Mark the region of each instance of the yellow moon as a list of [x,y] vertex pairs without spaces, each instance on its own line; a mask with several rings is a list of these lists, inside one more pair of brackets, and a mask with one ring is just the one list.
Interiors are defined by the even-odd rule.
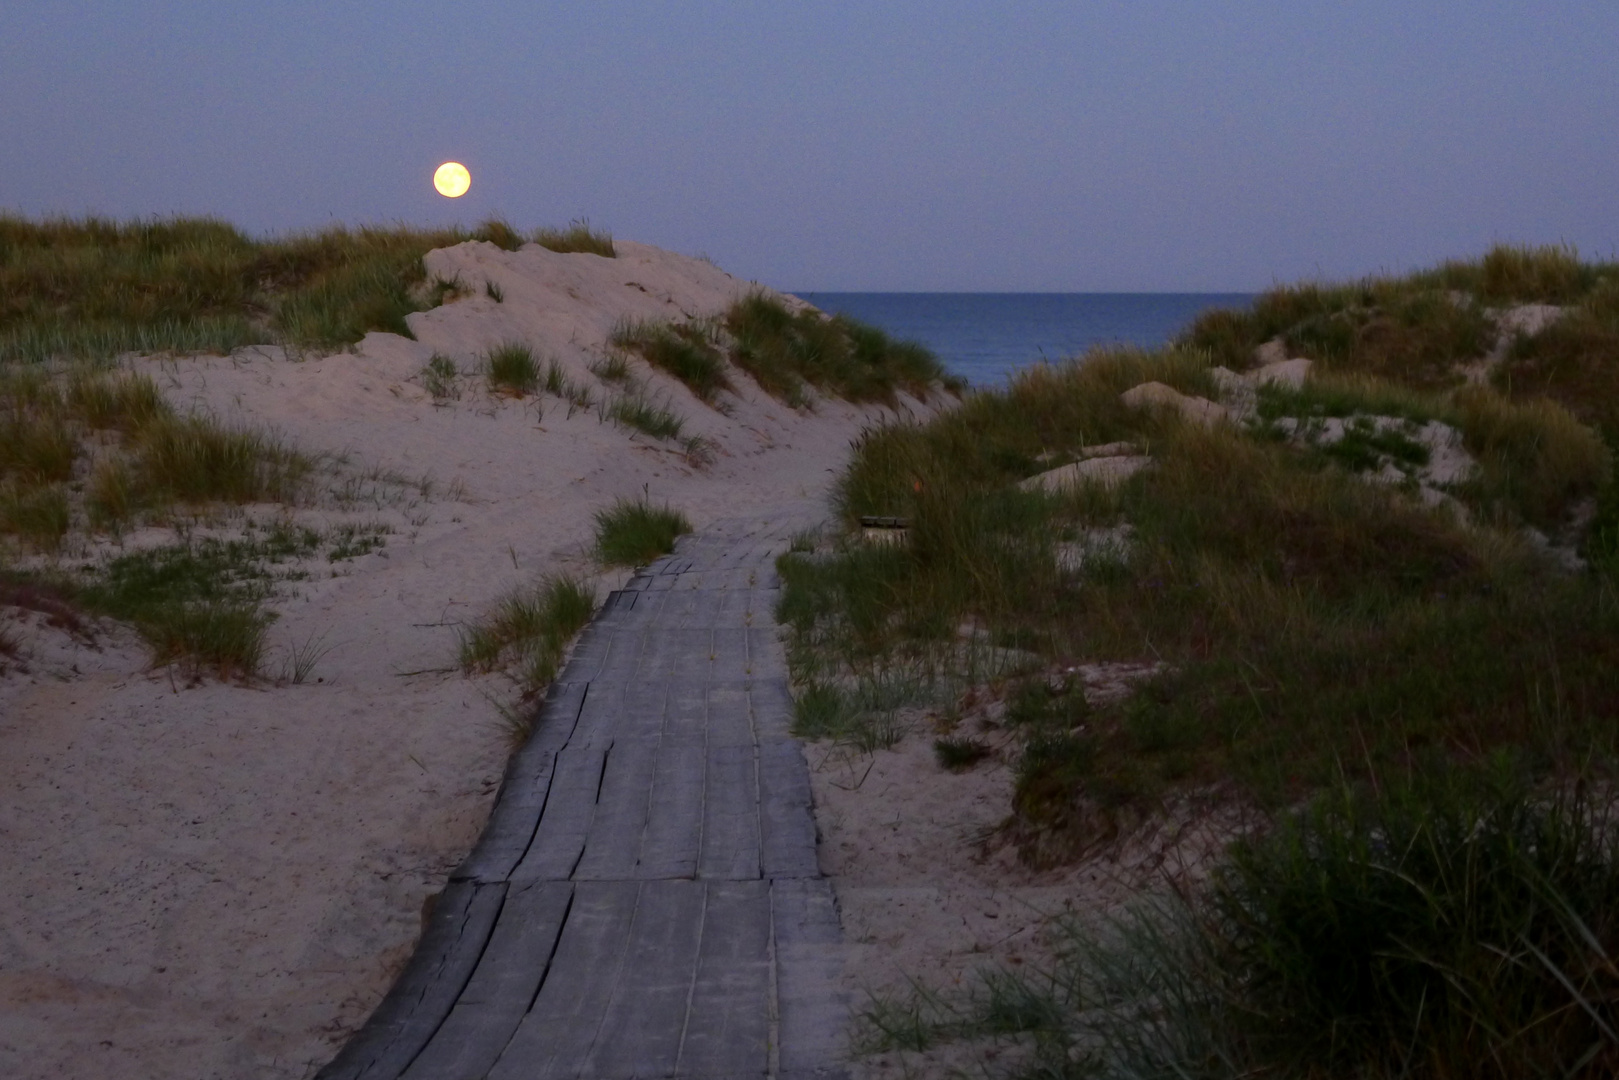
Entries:
[[434,186],[439,193],[448,198],[457,198],[465,194],[470,186],[470,174],[466,167],[457,162],[451,161],[440,165],[434,174],[433,181]]

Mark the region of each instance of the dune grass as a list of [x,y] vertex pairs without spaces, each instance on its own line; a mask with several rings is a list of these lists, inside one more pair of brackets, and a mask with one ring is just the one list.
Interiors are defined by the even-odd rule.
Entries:
[[684,515],[667,506],[654,507],[644,495],[637,500],[619,499],[610,507],[595,514],[597,555],[607,565],[639,566],[644,565],[673,550],[675,539],[693,528]]
[[435,352],[423,368],[419,376],[423,387],[433,397],[436,404],[458,399],[460,395],[460,373],[456,364],[450,357]]
[[321,541],[312,530],[274,529],[267,537],[224,540],[209,538],[128,554],[111,560],[75,593],[75,599],[89,610],[134,624],[151,649],[153,666],[177,663],[191,675],[211,674],[219,678],[250,678],[258,675],[266,646],[266,632],[273,618],[261,608],[278,581],[299,575],[281,565],[312,555]]
[[587,253],[609,258],[617,257],[610,230],[592,229],[587,220],[573,220],[566,229],[542,228],[536,231],[534,239],[540,246],[559,253]]
[[806,384],[827,393],[856,402],[878,401],[893,404],[900,389],[924,400],[941,388],[958,394],[966,383],[946,373],[932,353],[914,342],[895,342],[880,330],[844,316],[828,318],[810,309],[795,313],[775,299],[756,292],[735,302],[720,321],[733,342],[729,359],[752,376],[766,392],[797,407],[804,403],[803,388]]
[[1043,970],[989,969],[964,993],[917,992],[877,998],[862,1017],[860,1040],[866,1050],[921,1050],[955,1039],[976,1043],[985,1074],[1023,1077],[1198,1078],[1353,1076],[1427,1078],[1599,1077],[1619,1066],[1615,904],[1619,899],[1619,862],[1614,859],[1612,807],[1587,793],[1540,790],[1509,770],[1406,777],[1374,788],[1334,789],[1268,832],[1236,844],[1204,889],[1149,897],[1107,925],[1067,923],[1054,965]]
[[[847,542],[835,558],[784,558],[780,617],[791,626],[794,669],[807,688],[909,668],[924,685],[975,676],[956,627],[973,621],[1008,664],[1032,667],[1036,680],[1089,661],[1162,661],[1165,669],[1126,699],[1076,720],[1077,690],[1054,696],[1017,725],[1026,742],[1013,809],[1026,855],[1038,861],[1063,860],[1116,833],[1170,791],[1217,783],[1263,805],[1286,805],[1340,776],[1403,768],[1428,755],[1472,762],[1504,748],[1523,750],[1552,772],[1613,754],[1619,683],[1608,646],[1619,632],[1619,591],[1601,567],[1573,576],[1542,558],[1520,530],[1527,524],[1570,539],[1582,507],[1616,505],[1613,457],[1600,435],[1552,397],[1435,385],[1429,360],[1346,352],[1300,389],[1262,391],[1255,425],[1207,430],[1122,404],[1121,391],[1150,380],[1207,397],[1218,393],[1208,373],[1219,352],[1187,343],[1154,353],[1099,350],[1077,365],[1029,368],[1002,391],[980,393],[926,425],[877,428],[864,435],[836,489],[840,515],[850,530],[864,514],[907,519],[905,543],[878,549]],[[1366,427],[1326,454],[1276,438],[1269,425],[1280,417],[1380,416],[1453,425],[1478,467],[1447,492],[1467,517],[1363,477],[1379,461],[1422,464],[1428,451],[1396,431]],[[1016,481],[1079,456],[1084,447],[1122,440],[1149,449],[1154,465],[1119,487],[1056,495],[1017,490]],[[1091,535],[1129,527],[1122,549],[1076,560]],[[1385,286],[1395,300],[1432,282],[1422,275]],[[1491,271],[1498,290],[1550,288],[1509,284],[1534,275]],[[1247,332],[1247,349],[1289,329],[1285,323]],[[1305,323],[1318,316],[1308,304],[1293,314]],[[1205,316],[1200,328],[1235,324]]]
[[523,397],[536,392],[540,384],[540,369],[532,351],[528,346],[518,342],[506,342],[490,350],[485,358],[485,372],[488,385],[491,392]]
[[553,357],[547,360],[540,386],[544,392],[567,402],[571,409],[587,409],[594,403],[589,388],[572,379],[558,360]]
[[263,433],[232,429],[201,417],[180,417],[165,403],[155,385],[145,377],[78,368],[57,379],[37,366],[0,366],[0,535],[11,534],[45,550],[55,550],[75,523],[94,531],[115,531],[141,518],[160,517],[175,507],[199,507],[208,503],[296,502],[306,493],[316,462]]
[[701,400],[710,405],[717,405],[719,392],[735,390],[726,373],[725,361],[712,326],[699,322],[634,322],[621,324],[613,330],[608,343],[613,347],[637,354],[653,366],[672,375],[683,383]]
[[[1583,335],[1606,299],[1610,267],[1570,268],[1565,253],[1500,250],[1472,267],[1455,264],[1397,281],[1273,290],[1246,312],[1206,315],[1167,350],[1097,350],[1077,364],[1034,368],[924,425],[876,428],[861,439],[835,494],[846,533],[834,551],[780,559],[801,731],[867,744],[885,709],[920,703],[951,715],[965,687],[1005,702],[999,722],[1016,746],[1005,836],[1035,865],[1067,862],[1131,832],[1186,797],[1242,806],[1261,824],[1210,883],[1102,934],[1077,932],[1053,973],[992,972],[971,1000],[882,1001],[867,1015],[876,1044],[917,1047],[936,1037],[1010,1038],[1017,1049],[990,1071],[1033,1076],[1606,1076],[1619,1058],[1611,787],[1619,751],[1619,561],[1612,557],[1619,501],[1599,370],[1613,359],[1599,344],[1579,372],[1470,386],[1453,369],[1492,347],[1468,312],[1520,299],[1572,303],[1564,322],[1511,346],[1507,367],[1557,348],[1556,326]],[[1255,347],[1277,337],[1321,362],[1301,388],[1261,390],[1253,422],[1205,427],[1122,404],[1120,392],[1148,380],[1214,398],[1213,364],[1249,367]],[[1054,494],[1018,489],[1017,481],[1118,440],[1145,449],[1152,464],[1119,485]],[[1448,424],[1477,466],[1440,490],[1367,479],[1392,461],[1420,468],[1430,452],[1408,432]],[[1146,673],[1118,699],[1091,699],[1078,672],[1120,661]],[[1332,419],[1354,434],[1328,453],[1277,428]],[[862,514],[906,518],[903,543],[870,547],[857,539]],[[1586,553],[1584,569],[1547,557],[1531,525]],[[957,734],[937,747],[943,767],[970,767],[971,739]]]
[[590,370],[596,377],[607,383],[625,384],[631,381],[632,375],[627,357],[621,352],[610,351],[590,364]]
[[[59,371],[40,365],[0,367],[0,534],[23,549],[54,555],[94,534],[118,535],[137,523],[189,523],[215,514],[218,508],[272,502],[294,505],[313,497],[318,462],[262,432],[227,427],[205,417],[177,415],[148,377],[87,368]],[[133,623],[152,649],[154,664],[178,663],[192,675],[250,678],[259,673],[269,619],[261,607],[273,583],[287,576],[273,566],[327,548],[334,562],[380,546],[380,535],[358,526],[337,527],[328,536],[278,525],[261,538],[236,541],[202,539],[127,555],[75,572],[38,570],[76,604]]]
[[605,399],[600,406],[602,418],[660,440],[679,440],[684,430],[684,421],[666,405],[650,399],[641,387],[633,387],[624,393]]
[[617,326],[610,339],[610,346],[639,356],[682,381],[701,401],[718,406],[721,391],[736,391],[727,370],[731,364],[748,373],[765,392],[797,409],[809,405],[808,387],[849,401],[897,403],[897,392],[904,391],[924,400],[942,390],[959,395],[966,383],[947,374],[932,353],[916,343],[892,341],[883,331],[843,316],[829,318],[814,310],[790,311],[780,300],[755,292],[733,303],[717,320],[634,322]]
[[[1527,248],[1500,246],[1476,262],[1449,262],[1435,269],[1401,278],[1371,278],[1347,285],[1312,283],[1279,287],[1261,294],[1247,310],[1220,310],[1203,314],[1179,339],[1183,345],[1208,351],[1214,363],[1239,371],[1251,366],[1255,347],[1280,337],[1290,355],[1316,359],[1329,370],[1365,372],[1424,389],[1452,389],[1464,380],[1457,365],[1484,357],[1497,335],[1486,309],[1529,303],[1597,305],[1619,288],[1619,264],[1582,264],[1573,250],[1561,247]],[[1561,333],[1571,340],[1590,338],[1595,327],[1589,324]],[[1555,334],[1545,345],[1555,352],[1566,349]],[[1571,392],[1563,403],[1573,408],[1577,395]]]
[[477,238],[516,251],[524,238],[508,224],[493,218],[475,229],[337,228],[259,240],[219,220],[182,218],[124,222],[96,218],[32,221],[0,213],[0,363],[71,359],[103,360],[128,352],[226,353],[245,345],[278,343],[294,349],[336,349],[356,342],[373,329],[411,336],[404,316],[442,303],[458,284],[426,281],[421,259],[426,252]]
[[1565,315],[1537,335],[1516,339],[1506,361],[1496,375],[1497,387],[1517,399],[1546,397],[1559,403],[1582,421],[1601,430],[1610,441],[1619,441],[1619,270],[1602,276],[1595,285],[1574,301]]
[[510,669],[527,699],[541,692],[554,679],[568,643],[587,624],[595,608],[595,591],[588,583],[565,575],[552,575],[529,587],[516,589],[501,597],[487,615],[461,631],[459,663],[466,672]]

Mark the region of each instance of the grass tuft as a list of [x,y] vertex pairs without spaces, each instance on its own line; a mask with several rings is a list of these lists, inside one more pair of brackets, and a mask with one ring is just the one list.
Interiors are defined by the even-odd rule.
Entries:
[[591,229],[588,220],[576,219],[566,229],[542,228],[535,233],[535,242],[550,250],[561,253],[587,253],[609,258],[617,257],[610,230]]
[[8,485],[0,485],[0,534],[14,535],[38,550],[53,552],[59,551],[71,525],[71,514],[66,486],[54,484],[19,489]]
[[487,355],[485,363],[487,381],[491,391],[521,397],[534,393],[540,385],[540,374],[538,365],[531,349],[522,343],[508,342],[491,349]]
[[489,671],[502,667],[512,668],[526,698],[539,693],[554,679],[568,643],[589,620],[595,608],[595,591],[588,583],[565,575],[548,576],[532,587],[517,589],[503,596],[486,616],[462,631],[458,660],[464,671]]
[[437,403],[460,398],[459,372],[458,367],[452,359],[440,353],[434,353],[420,373],[421,383]]
[[725,371],[725,360],[715,340],[713,329],[704,323],[657,323],[640,322],[620,325],[610,334],[609,345],[640,355],[652,365],[673,375],[683,383],[701,400],[710,405],[716,404],[719,392],[735,390]]
[[630,381],[631,373],[628,360],[622,353],[614,351],[591,363],[590,368],[591,372],[604,382],[624,384]]
[[676,537],[691,531],[692,526],[685,516],[667,506],[653,507],[644,495],[639,500],[619,499],[610,508],[596,512],[596,546],[599,557],[608,565],[640,566],[672,551]]
[[965,736],[949,736],[937,739],[934,743],[935,757],[941,767],[953,772],[965,772],[992,754],[991,748],[981,740]]
[[506,251],[517,251],[523,244],[523,238],[510,224],[499,218],[490,218],[480,225],[472,235],[472,239],[489,242]]
[[657,439],[670,440],[681,438],[685,423],[666,405],[649,400],[638,388],[630,392],[610,398],[602,404],[601,417]]

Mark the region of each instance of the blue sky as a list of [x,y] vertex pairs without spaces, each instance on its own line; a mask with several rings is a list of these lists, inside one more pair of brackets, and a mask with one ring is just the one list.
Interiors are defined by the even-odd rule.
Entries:
[[[496,213],[525,228],[585,217],[621,236],[709,257],[738,275],[797,290],[1245,291],[1305,276],[1345,278],[1478,254],[1494,242],[1575,244],[1589,258],[1619,256],[1619,4],[1600,2],[1238,2],[1171,0],[1032,2],[601,2],[563,5],[510,0],[212,3],[58,0],[5,6],[0,34],[0,209],[27,214],[217,214],[257,233],[356,223],[472,223]],[[474,189],[453,204],[430,190],[431,171],[446,158],[469,165]]]

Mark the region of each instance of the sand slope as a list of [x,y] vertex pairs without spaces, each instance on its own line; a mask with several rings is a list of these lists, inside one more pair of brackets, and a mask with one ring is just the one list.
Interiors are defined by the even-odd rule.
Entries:
[[[328,648],[306,684],[190,685],[148,668],[130,633],[105,627],[93,647],[27,613],[0,608],[24,640],[24,665],[0,674],[0,867],[0,1074],[10,1077],[307,1077],[376,1003],[415,941],[423,903],[478,837],[509,746],[496,703],[512,701],[512,687],[497,675],[470,679],[452,670],[457,628],[510,587],[554,568],[596,573],[587,551],[593,510],[643,490],[680,508],[697,524],[749,508],[792,505],[812,521],[853,436],[883,412],[828,401],[800,414],[761,394],[744,376],[725,416],[637,362],[646,385],[718,449],[712,466],[699,470],[674,446],[629,433],[554,398],[492,398],[471,378],[461,399],[437,406],[417,377],[435,350],[470,370],[490,344],[522,339],[600,395],[606,388],[586,370],[618,319],[711,315],[751,287],[707,263],[624,242],[618,260],[470,243],[428,255],[429,272],[470,285],[470,296],[409,318],[417,340],[373,333],[351,353],[292,361],[273,348],[246,349],[228,358],[137,359],[176,404],[277,431],[299,448],[347,455],[326,482],[335,491],[296,513],[306,524],[363,523],[391,528],[384,550],[334,564],[318,560],[274,602],[271,672],[302,643]],[[172,541],[167,530],[146,530],[131,543]],[[434,480],[431,491],[378,475]],[[283,511],[265,506],[246,515],[264,521]],[[484,295],[483,281],[497,283],[505,302]],[[208,526],[228,536],[241,519]]]

